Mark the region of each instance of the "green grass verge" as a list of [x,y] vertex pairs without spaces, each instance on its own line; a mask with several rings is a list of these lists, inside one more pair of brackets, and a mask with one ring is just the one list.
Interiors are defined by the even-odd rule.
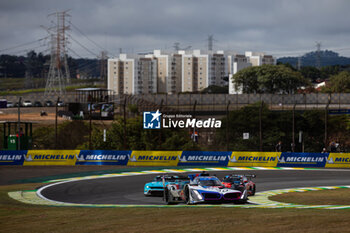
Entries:
[[33,232],[37,233],[46,232],[58,233],[73,232],[77,233],[86,232],[175,232],[286,232],[347,232],[350,228],[350,221],[344,221],[350,218],[350,210],[280,209],[234,209],[216,208],[212,209],[202,208],[89,208],[56,207],[29,205],[18,202],[8,197],[7,193],[10,191],[34,189],[44,184],[37,183],[33,184],[20,184],[5,186],[0,186],[0,232]]
[[310,191],[304,192],[296,192],[286,193],[270,197],[269,199],[275,201],[287,203],[299,204],[306,205],[350,205],[350,189],[335,189],[333,190]]

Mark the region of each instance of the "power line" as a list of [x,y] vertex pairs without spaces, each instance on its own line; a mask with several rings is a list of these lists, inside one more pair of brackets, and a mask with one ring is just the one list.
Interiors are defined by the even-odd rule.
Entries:
[[83,45],[72,37],[71,35],[68,35],[72,40],[78,44],[87,51],[91,54],[97,57],[100,55],[97,55],[97,54],[93,52],[85,46]]
[[75,29],[87,39],[92,43],[99,48],[103,50],[107,50],[101,46],[91,39],[83,32],[76,26],[71,22],[69,22]]
[[8,50],[12,50],[18,48],[23,47],[27,45],[33,44],[39,42],[48,38],[49,37],[45,37],[34,41],[29,42],[15,46],[0,50],[0,52],[3,52]]

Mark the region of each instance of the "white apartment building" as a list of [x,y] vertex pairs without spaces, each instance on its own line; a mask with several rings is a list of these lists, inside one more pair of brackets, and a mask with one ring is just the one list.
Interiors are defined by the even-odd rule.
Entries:
[[153,54],[148,54],[144,56],[147,58],[152,58],[156,60],[157,64],[157,69],[156,76],[157,81],[156,86],[156,93],[167,93],[169,88],[168,85],[168,81],[170,73],[169,67],[170,61],[170,57],[172,57],[168,54],[163,54],[162,55],[161,50],[154,50]]
[[182,55],[182,75],[181,92],[190,92],[199,91],[209,86],[209,54],[201,54],[200,50],[194,50],[193,53],[187,54],[183,50],[178,52]]
[[135,70],[136,68],[135,63],[135,59],[131,58],[127,58],[127,54],[120,54],[119,58],[112,59],[108,59],[108,66],[107,70],[108,82],[108,89],[114,90],[116,94],[136,94],[136,80],[135,76],[136,74]]
[[248,63],[249,61],[252,65],[253,66],[260,66],[266,64],[276,65],[276,60],[273,56],[269,55],[265,55],[265,53],[258,52],[254,52],[249,51],[245,52],[245,55],[248,59]]
[[157,93],[157,89],[158,85],[157,80],[158,64],[157,59],[145,57],[143,57],[136,60],[138,66],[137,67],[137,72],[135,90],[136,88],[135,94],[150,94]]
[[209,85],[223,86],[227,85],[227,81],[225,81],[225,77],[227,77],[229,73],[228,70],[228,61],[227,57],[224,52],[225,51],[216,51],[218,52],[214,53],[210,56],[210,66],[209,81]]
[[253,64],[249,62],[248,58],[244,55],[239,54],[235,54],[233,55],[229,55],[227,56],[228,62],[229,82],[229,94],[238,94],[242,93],[242,90],[239,86],[236,90],[234,83],[232,81],[232,76],[238,72],[239,71],[245,68],[253,66],[251,65]]
[[245,55],[240,55],[228,56],[229,64],[229,73],[230,71],[229,80],[229,94],[242,94],[242,87],[239,87],[237,89],[232,81],[232,76],[242,69],[252,66],[259,66],[267,64],[274,65],[276,65],[276,60],[273,56],[262,53],[247,51],[249,52],[245,52]]
[[119,58],[108,59],[108,89],[114,90],[116,94],[137,94],[166,93],[173,94],[183,92],[191,92],[200,91],[211,85],[223,86],[227,85],[227,78],[228,76],[229,94],[238,94],[243,92],[240,88],[236,90],[232,81],[232,76],[240,70],[252,66],[259,66],[265,64],[276,64],[276,59],[272,56],[261,53],[247,52],[243,55],[221,51],[204,53],[199,50],[187,51],[178,51],[175,53],[166,53],[160,50],[154,50],[151,54],[132,56],[124,54],[120,54]]

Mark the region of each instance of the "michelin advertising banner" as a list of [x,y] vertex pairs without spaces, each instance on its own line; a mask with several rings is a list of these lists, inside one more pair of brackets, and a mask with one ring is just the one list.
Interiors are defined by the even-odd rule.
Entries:
[[102,150],[81,150],[77,158],[76,165],[127,165],[129,159],[132,151],[124,151]]
[[182,151],[132,151],[132,153],[130,157],[127,165],[130,166],[177,166],[180,156],[181,158]]
[[328,168],[350,168],[350,153],[330,153],[327,160],[326,161],[325,167]]
[[219,152],[211,151],[213,152],[203,151],[183,151],[181,156],[179,159],[178,166],[227,166],[228,162],[231,157],[232,152]]
[[202,166],[224,167],[226,166],[235,167],[310,167],[343,168],[350,168],[350,153],[308,153],[252,152],[238,152],[226,151],[222,152],[214,151],[125,151],[103,150],[21,150],[17,151],[0,151],[0,165],[21,165],[25,166],[38,165],[110,165],[133,166]]
[[278,160],[281,154],[280,152],[232,152],[232,154],[228,162],[228,166],[233,167],[241,166],[242,167],[248,167],[246,166],[255,167],[276,167],[277,163]]
[[25,150],[19,150],[17,151],[0,151],[0,165],[23,165],[23,161],[25,160],[27,153],[27,151]]
[[80,150],[28,150],[27,154],[24,159],[23,164],[24,166],[29,165],[75,165],[78,156],[80,152]]
[[278,160],[277,167],[325,167],[328,157],[328,153],[287,153],[283,152]]

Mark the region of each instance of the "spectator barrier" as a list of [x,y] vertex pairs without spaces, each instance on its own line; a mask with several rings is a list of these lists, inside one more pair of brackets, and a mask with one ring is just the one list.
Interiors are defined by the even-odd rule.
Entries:
[[21,165],[25,166],[32,165],[116,165],[139,166],[217,166],[221,167],[225,166],[244,167],[315,167],[338,168],[350,168],[350,153],[306,153],[274,152],[238,152],[226,151],[222,152],[216,151],[126,151],[104,150],[20,150],[16,151],[0,151],[0,165]]

